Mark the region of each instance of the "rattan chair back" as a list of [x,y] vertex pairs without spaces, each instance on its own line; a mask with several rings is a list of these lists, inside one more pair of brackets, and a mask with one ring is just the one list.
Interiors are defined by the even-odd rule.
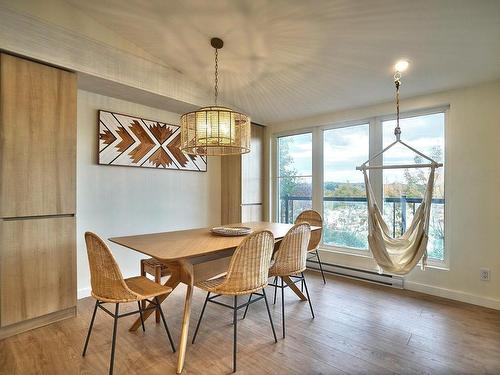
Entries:
[[253,233],[246,237],[242,243],[237,248],[232,256],[226,277],[224,283],[217,288],[219,293],[238,294],[247,294],[261,289],[267,285],[268,279],[268,275],[274,244],[274,237],[272,232],[266,230]]
[[312,231],[310,239],[308,246],[308,251],[316,250],[321,240],[323,229],[323,219],[321,215],[317,211],[313,210],[307,210],[300,213],[295,220],[295,224],[304,223],[308,223],[312,226],[317,226],[322,228],[319,230]]
[[107,302],[121,303],[140,300],[138,295],[130,290],[127,286],[120,270],[111,252],[106,244],[95,234],[91,232],[86,232],[85,237],[91,277],[91,281],[92,295],[99,300]]
[[310,239],[311,233],[310,225],[307,223],[300,223],[293,226],[284,237],[274,257],[274,263],[270,270],[270,274],[277,276],[287,276],[299,273],[306,269],[306,263],[308,244]]

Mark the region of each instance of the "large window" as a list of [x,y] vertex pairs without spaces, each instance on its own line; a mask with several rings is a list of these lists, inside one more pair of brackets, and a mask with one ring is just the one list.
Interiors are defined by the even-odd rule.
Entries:
[[[324,219],[323,247],[358,254],[366,253],[368,246],[367,242],[368,220],[365,187],[362,173],[356,167],[394,141],[395,120],[375,117],[364,122],[328,127],[319,127],[304,134],[280,136],[277,140],[278,173],[276,186],[278,199],[276,206],[279,222],[293,223],[298,214],[304,210],[312,208],[322,212]],[[429,168],[370,170],[370,178],[377,201],[382,208],[385,219],[394,236],[399,236],[406,230],[421,202],[429,174]],[[401,118],[402,140],[440,162],[444,162],[445,110]],[[444,183],[444,168],[439,168],[436,173],[431,213],[428,258],[438,262],[445,260],[444,234],[445,210]],[[399,144],[384,154],[383,160],[379,160],[374,163],[395,164],[426,163],[422,158]]]
[[[429,176],[429,168],[416,169],[387,169],[383,171],[384,215],[385,220],[394,235],[401,235],[411,222],[413,215],[421,202]],[[408,144],[439,162],[444,162],[444,112],[428,115],[402,119],[400,123],[403,133],[402,137]],[[444,168],[439,168],[436,173],[431,212],[431,216],[429,232],[428,253],[429,258],[444,260]],[[384,154],[384,164],[391,164],[426,163],[424,159],[403,146],[397,145]],[[395,121],[383,121],[383,135],[384,147],[394,141],[394,133]]]
[[367,222],[368,218],[366,204],[366,193],[363,175],[354,168],[368,159],[369,149],[369,124],[359,125],[335,129],[325,130],[323,136],[323,162],[324,166],[323,177],[324,182],[323,193],[323,213],[325,225],[323,242],[328,245],[366,250],[368,246],[367,241]]
[[312,208],[312,133],[306,133],[302,134],[287,136],[278,138],[278,199],[279,221],[285,223],[293,223],[300,212]]

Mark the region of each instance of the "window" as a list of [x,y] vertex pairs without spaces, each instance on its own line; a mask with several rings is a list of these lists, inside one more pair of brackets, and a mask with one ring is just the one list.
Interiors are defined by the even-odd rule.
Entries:
[[323,178],[324,182],[323,193],[323,214],[325,225],[323,239],[323,243],[329,245],[367,250],[368,246],[367,242],[368,216],[366,205],[366,193],[363,175],[354,168],[368,159],[369,141],[369,124],[359,125],[335,129],[325,130],[323,134]]
[[[395,120],[374,117],[363,122],[316,128],[306,133],[295,135],[284,135],[277,138],[277,161],[279,166],[275,186],[278,199],[276,213],[280,222],[293,223],[298,214],[304,210],[313,208],[322,212],[325,224],[323,238],[323,247],[360,255],[367,254],[368,246],[367,242],[368,220],[365,186],[362,173],[356,167],[394,141]],[[377,201],[383,209],[384,218],[395,237],[401,235],[410,223],[416,210],[421,202],[429,174],[429,168],[416,169],[390,169],[370,171],[370,178]],[[439,162],[444,162],[445,146],[445,110],[422,113],[401,119],[402,139],[413,147]],[[428,247],[428,258],[436,263],[445,262],[445,217],[444,168],[439,168],[436,173],[431,211],[430,232]],[[400,145],[396,145],[384,154],[383,164],[404,164],[425,163],[422,158]],[[312,149],[320,151],[313,155]]]
[[278,206],[279,222],[288,223],[293,223],[300,212],[312,208],[312,133],[306,133],[302,134],[287,136],[278,138]]
[[[429,174],[429,168],[405,169],[383,170],[384,216],[385,220],[394,235],[401,235],[407,228],[412,219],[415,212],[422,200]],[[444,162],[444,113],[437,113],[428,115],[401,119],[400,124],[403,133],[402,138],[409,144],[439,162]],[[431,218],[429,230],[428,257],[433,259],[444,260],[444,168],[439,168],[436,173],[431,210]],[[404,146],[397,145],[384,154],[384,164],[408,164],[427,162]],[[394,141],[394,133],[395,121],[383,121],[383,135],[384,147]]]

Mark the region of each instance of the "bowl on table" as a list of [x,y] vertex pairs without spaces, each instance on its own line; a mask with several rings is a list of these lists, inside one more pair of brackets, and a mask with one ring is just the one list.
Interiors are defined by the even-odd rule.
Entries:
[[210,229],[211,232],[216,235],[231,237],[236,236],[245,236],[251,233],[251,228],[242,226],[217,226],[219,227],[214,227]]

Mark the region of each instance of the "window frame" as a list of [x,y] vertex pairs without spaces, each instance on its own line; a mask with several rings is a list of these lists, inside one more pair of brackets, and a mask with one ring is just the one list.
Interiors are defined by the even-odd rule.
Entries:
[[[272,148],[271,152],[272,158],[271,175],[272,185],[272,200],[271,198],[272,213],[271,217],[274,222],[278,222],[280,216],[279,207],[280,209],[279,199],[280,201],[279,193],[280,189],[279,188],[279,139],[284,137],[308,134],[312,134],[312,143],[314,146],[314,128],[307,128],[293,131],[276,133],[272,135]],[[314,169],[315,171],[314,162],[314,152],[311,152],[312,164],[312,175],[302,176],[299,177],[310,177],[313,191],[313,202],[314,200]]]
[[[323,150],[324,140],[324,131],[368,124],[369,128],[369,154],[371,158],[383,149],[383,122],[397,119],[395,114],[383,114],[352,120],[333,122],[328,124],[274,133],[271,136],[271,155],[272,159],[271,174],[271,215],[273,222],[279,218],[279,196],[278,179],[279,165],[278,142],[279,138],[288,136],[312,133],[312,190],[312,208],[324,215],[324,206],[323,202],[324,186],[323,176],[324,160]],[[428,267],[449,270],[449,224],[447,219],[449,215],[449,205],[446,201],[447,172],[446,163],[448,159],[448,143],[447,138],[449,111],[450,105],[443,105],[428,108],[424,108],[402,112],[399,117],[403,119],[440,113],[444,113],[444,159],[445,165],[443,174],[445,203],[444,213],[445,217],[444,224],[445,231],[444,248],[444,260],[428,258]],[[321,241],[320,250],[368,258],[372,258],[371,251],[367,250],[325,244]],[[381,205],[383,198],[383,170],[370,170],[369,175],[372,182],[377,203]],[[403,140],[404,138],[404,127],[403,130]]]
[[[321,146],[323,149],[324,141],[324,132],[329,130],[349,128],[350,127],[364,125],[368,125],[369,137],[369,151],[371,146],[372,126],[371,120],[374,118],[369,118],[360,120],[342,122],[321,126]],[[371,259],[371,254],[368,248],[364,249],[326,244],[322,241],[320,245],[321,249],[347,254],[370,257]],[[323,177],[324,173],[324,156],[322,151],[321,158],[321,190],[321,206],[319,211],[324,218],[324,181]],[[369,154],[371,157],[370,151]]]

